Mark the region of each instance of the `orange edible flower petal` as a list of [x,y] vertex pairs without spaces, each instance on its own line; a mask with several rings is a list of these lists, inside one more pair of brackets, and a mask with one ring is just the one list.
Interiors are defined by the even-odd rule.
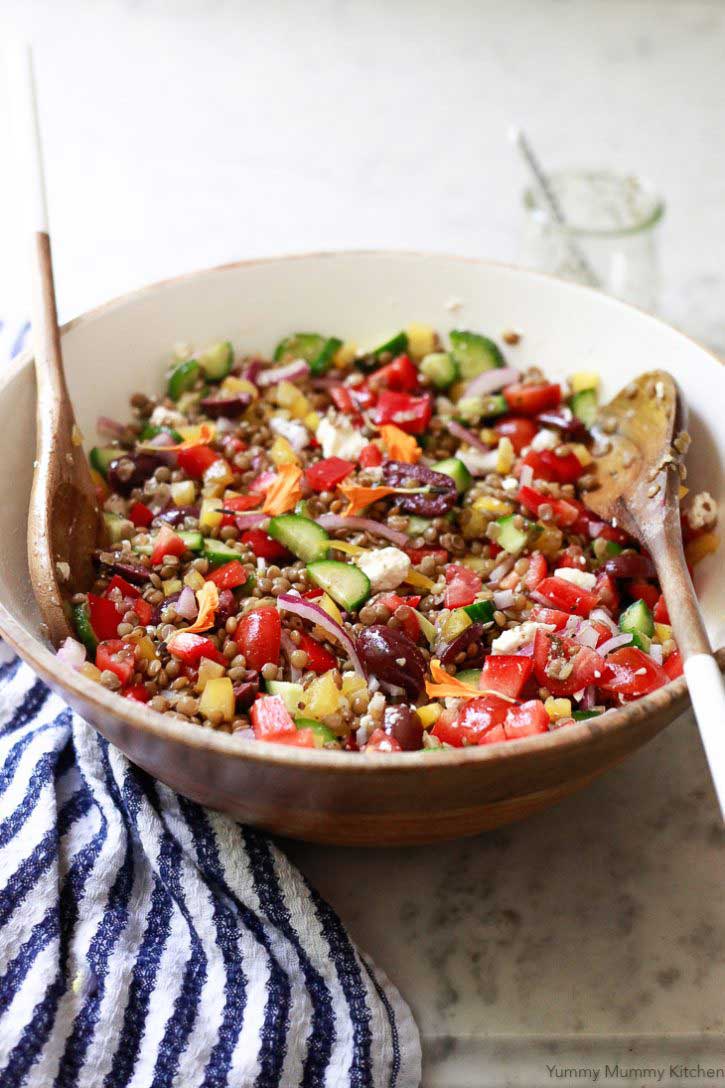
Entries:
[[217,586],[212,582],[205,582],[203,587],[196,592],[198,607],[198,615],[195,621],[188,627],[177,629],[167,642],[172,642],[175,637],[182,633],[199,633],[207,630],[214,626],[216,612],[219,606],[219,598]]
[[302,496],[300,481],[303,474],[301,467],[297,463],[289,462],[279,466],[277,474],[266,492],[263,508],[263,513],[273,516],[281,515],[293,508]]
[[517,700],[492,690],[479,688],[465,683],[447,673],[442,667],[439,660],[433,659],[430,663],[430,670],[433,681],[426,681],[426,692],[429,698],[461,698],[465,699],[478,698],[485,695],[492,695],[505,701],[517,704]]
[[157,446],[150,443],[139,443],[138,449],[160,452],[178,451],[192,448],[203,445],[207,445],[214,441],[216,434],[216,429],[212,424],[204,423],[199,426],[198,434],[195,437],[183,440],[181,443],[161,446]]
[[379,428],[386,451],[391,459],[413,464],[418,462],[422,454],[422,450],[413,436],[408,434],[394,424],[383,424]]
[[354,516],[376,501],[391,494],[397,493],[400,489],[386,486],[367,487],[351,484],[349,485],[342,485],[338,488],[348,500],[348,506],[343,516]]

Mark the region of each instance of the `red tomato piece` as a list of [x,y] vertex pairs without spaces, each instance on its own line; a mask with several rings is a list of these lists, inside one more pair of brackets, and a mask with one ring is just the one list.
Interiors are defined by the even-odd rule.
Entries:
[[382,463],[383,455],[380,447],[374,443],[370,443],[361,450],[359,457],[359,462],[362,468],[376,467]]
[[556,630],[560,630],[564,628],[571,617],[569,613],[537,604],[531,609],[530,620],[553,626]]
[[249,547],[257,557],[276,560],[292,558],[291,553],[280,543],[271,537],[263,529],[250,529],[241,534],[241,541]]
[[[608,674],[607,665],[604,658],[589,647],[581,646],[572,639],[538,628],[534,644],[533,668],[537,682],[558,697],[566,697],[592,684],[602,685]],[[549,674],[548,670],[555,665],[562,666],[572,665],[571,671],[563,677]]]
[[99,641],[113,640],[117,638],[117,629],[122,617],[114,603],[106,597],[102,597],[89,593],[87,597],[90,621],[94,632]]
[[566,499],[554,499],[528,486],[523,486],[519,488],[518,501],[528,510],[537,515],[542,505],[547,505],[552,509],[553,519],[559,527],[570,527],[580,518],[580,512],[574,500]]
[[241,652],[246,658],[247,668],[260,671],[264,664],[271,663],[275,665],[279,663],[281,640],[281,622],[280,615],[276,608],[262,607],[249,612],[239,622],[235,635],[235,640]]
[[132,504],[129,513],[129,518],[137,528],[145,528],[149,526],[153,520],[154,516],[153,512],[144,503],[136,502]]
[[459,564],[450,564],[446,570],[446,587],[444,599],[445,607],[449,609],[471,605],[482,588],[482,578],[476,572]]
[[133,601],[132,606],[132,610],[137,614],[141,625],[146,626],[150,624],[153,616],[153,608],[151,604],[140,597]]
[[183,555],[186,550],[186,545],[182,539],[169,525],[165,523],[161,527],[155,539],[153,549],[151,555],[151,561],[152,565],[156,565],[161,564],[165,556],[170,555],[179,556]]
[[147,703],[150,699],[150,694],[143,684],[140,684],[129,687],[122,693],[124,697],[129,699],[143,703]]
[[647,654],[635,647],[627,646],[616,650],[606,658],[607,676],[597,682],[602,689],[613,694],[635,697],[639,697],[650,693],[669,681],[670,677],[663,667],[659,665]]
[[559,385],[547,383],[525,385],[521,383],[515,383],[503,388],[503,394],[511,411],[526,416],[531,416],[557,407],[561,400],[561,389]]
[[545,450],[540,453],[541,462],[550,475],[546,478],[562,483],[574,483],[586,470],[578,458],[572,451],[562,456],[551,450]]
[[489,689],[506,696],[517,699],[533,670],[533,661],[531,657],[503,654],[489,654],[485,659],[478,686],[483,689]]
[[315,587],[311,589],[303,592],[302,594],[303,598],[312,599],[318,598],[324,595],[324,590],[319,587]]
[[263,472],[248,485],[249,491],[263,495],[268,490],[272,483],[276,479],[277,474],[270,470]]
[[338,663],[334,655],[323,645],[309,634],[301,633],[298,648],[306,653],[308,657],[308,662],[306,667],[319,674],[326,672],[337,667]]
[[228,665],[228,660],[217,648],[209,637],[192,632],[182,632],[171,639],[167,645],[170,654],[178,659],[185,665],[196,665],[204,657],[219,664]]
[[254,494],[230,496],[224,498],[224,509],[235,512],[244,512],[258,507],[262,501],[262,493],[258,491]]
[[653,617],[656,622],[670,625],[670,619],[666,603],[663,595],[660,595],[653,609]]
[[549,732],[549,716],[541,700],[534,699],[508,709],[503,725],[507,741]]
[[594,588],[594,592],[597,596],[601,605],[610,610],[612,614],[616,614],[619,608],[620,598],[616,582],[608,573],[604,572],[599,574]]
[[635,600],[642,600],[650,610],[653,610],[657,604],[660,596],[658,589],[653,584],[643,581],[630,581],[627,586],[627,590],[630,596]]
[[498,421],[493,428],[500,437],[508,437],[517,455],[521,453],[522,449],[529,445],[539,429],[532,420],[524,417],[509,416]]
[[282,699],[278,696],[260,696],[255,701],[250,710],[250,716],[253,729],[257,739],[272,741],[279,740],[297,733],[295,725]]
[[107,587],[104,596],[109,597],[114,589],[118,589],[124,598],[136,598],[140,597],[140,593],[139,589],[128,582],[119,575],[114,574]]
[[667,658],[664,663],[663,668],[670,680],[674,680],[683,674],[683,664],[680,651],[675,649]]
[[538,585],[536,593],[544,598],[552,604],[554,608],[584,617],[588,616],[592,610],[599,602],[596,594],[583,589],[562,578],[553,576],[545,579]]
[[221,455],[205,444],[177,450],[178,466],[189,478],[198,479],[203,477],[205,471],[216,461],[221,459]]
[[408,434],[421,434],[426,431],[432,415],[432,397],[428,394],[417,396],[391,391],[385,391],[379,396],[376,415],[376,421],[378,425],[393,423]]
[[334,385],[329,388],[329,394],[336,408],[341,412],[348,415],[358,415],[357,410],[348,387],[343,385]]
[[309,466],[305,473],[306,481],[313,490],[320,492],[333,489],[355,470],[355,465],[351,462],[334,456],[322,459]]
[[308,748],[316,748],[315,733],[313,729],[307,727],[300,729],[296,729],[294,733],[283,733],[278,736],[265,738],[269,740],[273,740],[277,743],[286,745],[291,747]]
[[572,544],[562,550],[556,559],[556,568],[568,568],[582,570],[586,570],[586,561],[583,550],[579,545]]
[[135,658],[133,647],[117,638],[100,642],[96,650],[96,657],[95,661],[96,667],[102,671],[107,670],[112,672],[116,675],[123,685],[127,684],[133,675]]
[[419,373],[407,354],[401,354],[390,363],[378,369],[369,379],[372,387],[383,386],[390,390],[401,392],[414,392],[419,386]]
[[529,558],[529,567],[523,579],[524,586],[527,590],[531,591],[535,590],[540,583],[548,575],[548,566],[546,558],[540,552],[534,551]]
[[400,744],[395,738],[385,733],[383,729],[377,727],[370,737],[364,748],[364,752],[374,752],[385,753],[398,752],[402,750]]
[[484,745],[500,743],[506,741],[507,739],[503,724],[495,725],[481,736],[479,742],[478,740],[479,745]]
[[446,549],[431,547],[424,547],[418,548],[412,547],[408,547],[404,549],[410,558],[413,566],[417,566],[426,556],[433,556],[437,563],[445,563],[448,559],[448,553]]
[[240,560],[232,560],[219,567],[206,577],[206,581],[211,581],[220,589],[233,589],[246,583],[247,579],[247,573]]
[[480,744],[485,734],[492,728],[503,723],[509,704],[493,696],[484,696],[468,700],[451,716],[445,712],[440,715],[430,732],[442,742],[458,748]]
[[[420,596],[404,598],[392,593],[379,598],[379,602],[389,609],[400,623],[405,634],[414,642],[418,641],[421,631],[418,617],[410,610],[416,608],[420,601]],[[404,610],[400,615],[397,611],[403,606]]]

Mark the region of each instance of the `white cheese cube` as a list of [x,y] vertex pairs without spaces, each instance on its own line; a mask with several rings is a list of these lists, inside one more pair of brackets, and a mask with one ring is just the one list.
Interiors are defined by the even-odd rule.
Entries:
[[411,565],[411,559],[402,551],[394,547],[370,550],[356,558],[356,565],[369,577],[372,592],[391,591],[395,589],[402,583],[409,573]]

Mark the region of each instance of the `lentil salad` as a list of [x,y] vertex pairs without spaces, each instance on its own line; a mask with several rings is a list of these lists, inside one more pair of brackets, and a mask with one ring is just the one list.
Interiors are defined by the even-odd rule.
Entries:
[[[537,367],[521,372],[508,364],[496,342],[473,331],[453,330],[447,350],[433,329],[415,324],[368,351],[316,333],[296,333],[279,343],[272,359],[236,354],[226,341],[195,354],[179,346],[163,398],[134,394],[132,423],[98,420],[108,444],[93,448],[90,458],[104,512],[106,543],[96,554],[98,579],[90,592],[74,595],[71,604],[78,640],[68,640],[58,652],[72,666],[125,697],[245,739],[359,752],[415,750],[497,743],[561,728],[654,690],[680,674],[682,666],[650,559],[619,527],[596,520],[579,497],[597,484],[590,427],[597,412],[597,376],[579,372],[565,384],[548,381]],[[715,504],[705,492],[693,499],[683,519],[688,558],[693,564],[717,546]],[[680,435],[672,468],[683,476],[687,436]]]

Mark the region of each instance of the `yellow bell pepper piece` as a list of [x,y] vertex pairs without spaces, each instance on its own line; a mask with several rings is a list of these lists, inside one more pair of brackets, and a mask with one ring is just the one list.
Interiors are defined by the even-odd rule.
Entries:
[[408,351],[411,356],[416,359],[421,359],[426,355],[435,351],[436,345],[436,339],[434,329],[428,325],[417,323],[412,323],[406,327],[405,331],[408,338]]
[[599,375],[595,372],[589,372],[583,371],[572,374],[569,380],[570,387],[573,394],[591,389],[597,390],[599,383]]
[[180,579],[176,578],[171,578],[162,582],[162,587],[165,597],[169,597],[176,593],[180,592],[183,587]]
[[156,659],[156,653],[154,645],[152,641],[148,636],[145,635],[130,641],[135,642],[135,648],[136,656],[144,658],[147,662]]
[[90,662],[86,661],[80,667],[78,671],[87,678],[96,682],[100,682],[101,676],[101,671],[95,665]]
[[507,516],[513,513],[514,509],[513,505],[493,496],[484,495],[475,500],[472,505],[473,509],[492,513],[498,517],[503,516]]
[[657,640],[662,644],[671,639],[672,637],[672,629],[670,625],[662,623],[655,622],[654,627]]
[[500,474],[508,474],[513,466],[515,457],[514,448],[509,438],[505,436],[500,438],[497,449],[497,456],[496,471]]
[[549,696],[545,701],[544,706],[551,721],[571,716],[572,709],[571,702],[568,698],[556,698]]
[[308,429],[313,433],[315,433],[321,422],[321,416],[315,411],[309,411],[303,418],[303,422]]
[[693,566],[697,564],[708,555],[714,553],[717,549],[719,545],[719,537],[717,533],[713,532],[705,532],[689,541],[685,547],[685,554],[688,562]]
[[274,440],[269,452],[270,457],[275,466],[279,467],[281,465],[290,463],[294,464],[298,464],[298,459],[291,445],[287,439],[279,434]]
[[344,368],[350,365],[355,359],[357,351],[357,345],[352,342],[345,342],[337,351],[333,357],[334,366],[340,368]]
[[355,673],[345,673],[342,677],[342,693],[348,697],[353,695],[362,690],[367,689],[367,684],[364,678]]
[[435,585],[435,581],[415,570],[411,569],[404,580],[406,583],[418,588],[430,589]]
[[232,681],[227,677],[208,679],[201,696],[199,706],[199,711],[204,717],[208,718],[219,712],[223,721],[230,721],[234,718],[235,702]]
[[199,664],[198,677],[195,687],[197,692],[202,692],[209,681],[223,677],[225,671],[224,666],[203,656]]
[[582,466],[586,467],[592,463],[593,459],[592,455],[585,445],[578,443],[570,443],[570,448],[577,458]]
[[208,497],[203,499],[200,509],[199,520],[199,525],[200,529],[205,527],[211,529],[220,526],[223,519],[221,498],[210,498]]
[[235,395],[244,393],[248,393],[253,399],[257,399],[259,395],[257,387],[246,379],[242,379],[233,375],[229,375],[223,381],[220,386],[220,391],[227,395]]
[[417,713],[425,730],[434,725],[443,710],[439,703],[435,702],[417,708]]
[[337,689],[331,670],[316,678],[305,691],[303,698],[306,714],[318,721],[328,715],[336,712],[340,704],[341,692]]
[[179,507],[194,504],[196,496],[196,486],[193,480],[176,481],[170,485],[172,499],[175,505]]
[[320,606],[333,620],[342,625],[342,616],[336,604],[327,593],[323,593],[322,597],[316,598],[314,602]]
[[234,481],[234,476],[226,460],[220,458],[212,463],[206,470],[203,477],[203,492],[205,496],[217,497],[221,497],[226,489]]

